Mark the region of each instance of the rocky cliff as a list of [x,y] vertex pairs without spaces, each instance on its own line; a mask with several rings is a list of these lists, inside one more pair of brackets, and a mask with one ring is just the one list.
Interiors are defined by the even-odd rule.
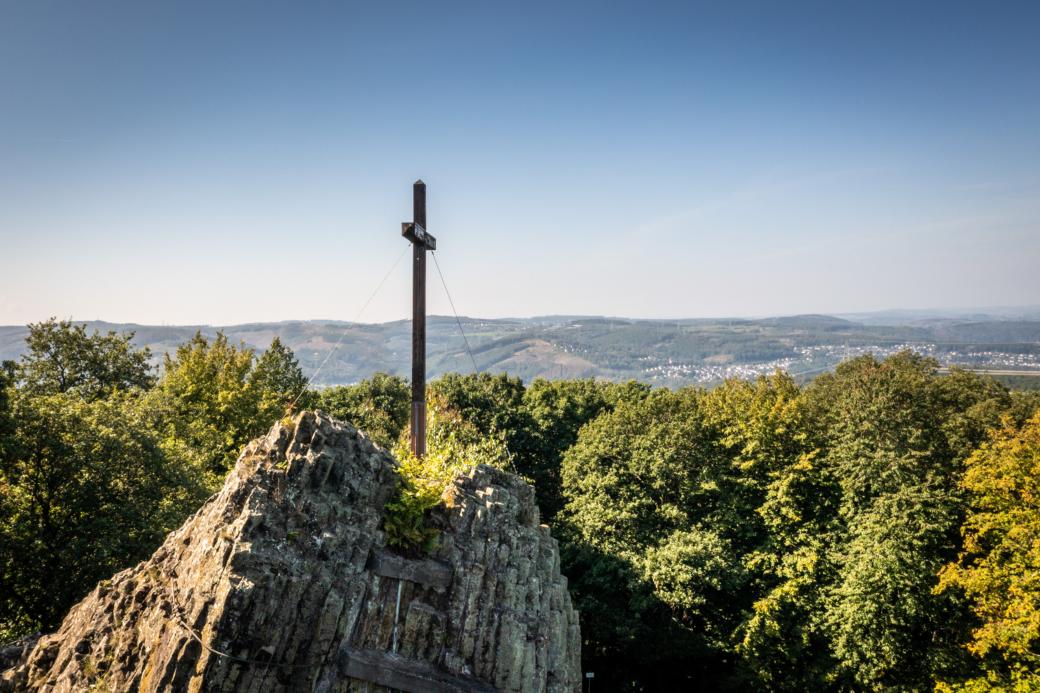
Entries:
[[556,542],[539,519],[532,488],[515,476],[482,465],[454,480],[433,520],[443,531],[431,555],[403,556],[387,548],[381,526],[383,508],[398,483],[395,460],[349,425],[307,412],[247,446],[222,489],[164,543],[150,559],[105,581],[70,611],[58,632],[39,639],[2,678],[3,690],[190,691],[580,691],[580,631],[559,566]]

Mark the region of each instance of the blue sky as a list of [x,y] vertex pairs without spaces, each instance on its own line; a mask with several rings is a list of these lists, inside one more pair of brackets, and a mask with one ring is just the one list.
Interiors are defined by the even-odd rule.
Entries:
[[[410,217],[410,184],[419,176],[429,184],[429,228],[439,239],[438,257],[461,314],[489,317],[568,313],[661,317],[729,316],[1040,303],[1040,3],[370,3],[60,2],[8,0],[0,8],[0,325],[59,316],[150,323],[226,323],[302,318],[352,319],[404,247],[398,224]],[[408,262],[401,262],[361,319],[371,321],[405,318],[410,298]],[[430,312],[450,311],[431,267]]]

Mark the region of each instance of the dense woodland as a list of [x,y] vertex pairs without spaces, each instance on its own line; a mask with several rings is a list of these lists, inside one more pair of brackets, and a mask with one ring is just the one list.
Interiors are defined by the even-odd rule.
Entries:
[[990,379],[959,370],[940,375],[934,361],[906,352],[888,358],[858,357],[802,386],[783,372],[752,382],[733,380],[709,390],[587,380],[524,381],[503,375],[444,375],[429,387],[430,454],[420,462],[403,451],[410,402],[406,380],[381,373],[357,384],[310,391],[292,352],[276,340],[262,354],[222,337],[194,336],[153,370],[147,350],[134,347],[128,334],[90,333],[82,326],[53,320],[32,326],[21,361],[4,363],[0,385],[0,641],[59,626],[65,611],[101,580],[145,557],[219,486],[243,444],[295,410],[317,407],[356,425],[401,458],[405,481],[386,512],[389,542],[415,552],[437,537],[422,521],[450,473],[467,463],[492,463],[523,475],[535,486],[544,521],[552,525],[582,622],[584,670],[596,672],[596,690],[1038,690],[1040,685],[1040,394],[1013,392]]

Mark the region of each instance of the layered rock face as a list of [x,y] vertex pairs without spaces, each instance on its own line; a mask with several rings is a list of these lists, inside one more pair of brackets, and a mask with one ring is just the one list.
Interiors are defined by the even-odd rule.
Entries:
[[381,526],[383,507],[398,483],[394,460],[352,427],[319,414],[304,413],[289,426],[278,425],[245,449],[224,487],[162,545],[149,560],[102,583],[68,614],[59,632],[41,638],[2,679],[3,690],[218,691],[580,691],[580,641],[578,621],[560,572],[556,543],[539,519],[532,488],[515,476],[484,466],[456,479],[434,521],[443,528],[438,546],[430,555],[406,557],[387,548]]

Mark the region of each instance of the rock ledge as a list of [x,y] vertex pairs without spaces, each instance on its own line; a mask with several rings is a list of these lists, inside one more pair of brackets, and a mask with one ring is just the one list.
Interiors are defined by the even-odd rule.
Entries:
[[540,526],[532,488],[515,476],[483,465],[457,478],[445,495],[446,507],[436,520],[444,529],[435,554],[421,558],[404,557],[386,548],[381,525],[383,507],[398,483],[395,460],[351,426],[309,411],[248,445],[222,488],[146,561],[103,582],[69,612],[59,631],[29,645],[0,680],[0,690],[283,691],[562,691],[581,690],[579,623],[560,572],[557,545],[544,524]]

